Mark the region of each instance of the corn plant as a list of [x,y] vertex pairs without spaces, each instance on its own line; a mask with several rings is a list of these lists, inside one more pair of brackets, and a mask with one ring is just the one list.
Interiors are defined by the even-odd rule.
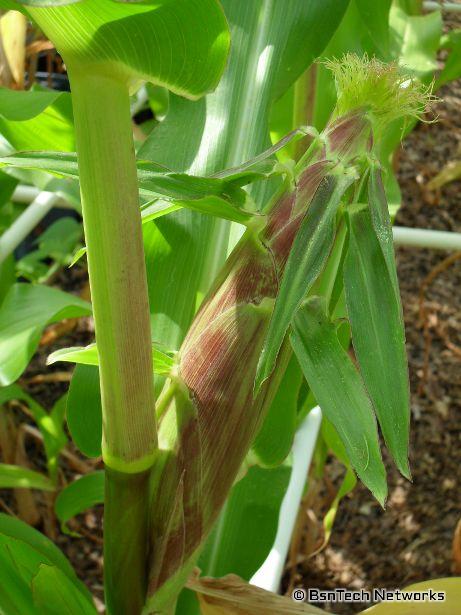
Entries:
[[[349,55],[324,67],[332,72],[338,98],[322,130],[296,128],[270,148],[266,126],[273,101],[281,97],[324,49],[345,12],[348,2],[225,3],[225,13],[217,0],[26,2],[28,14],[57,46],[70,74],[77,152],[19,152],[0,158],[5,169],[51,174],[66,182],[79,181],[92,300],[92,306],[81,300],[65,306],[74,315],[93,313],[97,342],[89,347],[57,351],[50,359],[77,362],[66,411],[70,430],[78,446],[92,457],[101,452],[105,464],[104,494],[105,601],[109,613],[195,613],[193,605],[176,604],[186,583],[200,595],[202,612],[256,612],[248,587],[239,585],[249,607],[229,605],[232,583],[214,586],[193,576],[195,566],[242,469],[251,457],[262,466],[276,465],[269,445],[260,437],[267,417],[284,416],[277,392],[293,378],[301,389],[301,371],[306,381],[305,397],[314,396],[346,449],[352,468],[384,506],[387,484],[378,440],[376,417],[399,471],[408,478],[409,396],[402,315],[393,253],[390,217],[380,169],[386,135],[394,123],[420,117],[429,97],[421,82],[401,72],[396,65]],[[44,542],[29,528],[3,516],[0,519],[2,562],[15,582],[0,594],[6,612],[94,613],[90,598],[58,550]],[[168,118],[152,132],[135,157],[129,103],[130,88],[143,79],[168,88],[171,92]],[[63,295],[52,289],[53,300],[38,321],[24,317],[30,324],[21,333],[29,359],[40,331],[47,322],[63,317]],[[0,350],[8,360],[0,373],[4,386],[19,377],[22,357],[11,355],[9,340],[19,333],[13,326]],[[339,329],[348,316],[357,362],[354,362],[340,342]],[[18,284],[7,295],[2,309],[24,302],[30,289]],[[257,597],[269,601],[264,612],[301,612],[274,597]],[[298,161],[280,163],[273,157],[296,143]],[[94,438],[101,403],[102,446]],[[0,2],[0,7],[25,10],[16,2]],[[229,50],[230,39],[241,44]],[[24,557],[33,561],[24,569]]]

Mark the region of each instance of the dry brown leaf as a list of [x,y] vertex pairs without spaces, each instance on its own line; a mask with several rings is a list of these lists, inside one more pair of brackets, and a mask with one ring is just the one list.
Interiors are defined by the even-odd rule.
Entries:
[[0,458],[3,463],[12,464],[14,463],[15,453],[15,448],[17,436],[17,430],[11,415],[7,410],[5,406],[0,409]]
[[461,574],[461,518],[457,524],[454,535],[453,540],[453,550],[454,570],[457,574]]
[[[35,498],[33,491],[30,489],[14,489],[14,494],[19,518],[29,525],[34,526],[38,525],[41,519],[41,517]],[[14,463],[19,466],[31,468],[26,451],[25,442],[26,434],[22,426],[17,433],[17,437]]]
[[449,183],[455,181],[460,178],[461,174],[461,161],[458,160],[454,160],[447,163],[445,167],[426,185],[429,190],[435,190],[440,188]]
[[187,587],[195,591],[198,595],[202,615],[260,615],[264,612],[264,615],[327,615],[325,611],[305,603],[295,602],[292,598],[275,594],[251,585],[234,575],[228,575],[218,579],[194,576],[188,582]]

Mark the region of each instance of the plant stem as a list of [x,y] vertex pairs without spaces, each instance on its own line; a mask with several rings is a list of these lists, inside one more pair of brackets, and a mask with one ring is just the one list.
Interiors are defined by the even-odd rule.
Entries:
[[128,91],[122,82],[99,76],[72,76],[74,113],[77,139],[83,216],[88,257],[89,273],[98,348],[104,419],[103,454],[105,463],[114,469],[124,472],[143,471],[151,466],[157,443],[154,410],[150,321],[135,159],[131,128]]
[[107,612],[112,615],[139,615],[144,605],[147,585],[147,555],[146,550],[148,526],[149,498],[147,497],[150,475],[150,471],[134,474],[128,474],[111,470],[106,467],[105,480],[104,534],[105,593]]
[[103,416],[103,458],[106,465],[105,583],[108,613],[122,615],[139,614],[145,599],[145,568],[148,545],[147,522],[149,499],[148,478],[157,448],[157,435],[155,422],[149,310],[141,225],[135,156],[132,136],[128,89],[123,82],[100,75],[70,72],[78,153],[83,216],[88,257],[89,274],[98,349]]

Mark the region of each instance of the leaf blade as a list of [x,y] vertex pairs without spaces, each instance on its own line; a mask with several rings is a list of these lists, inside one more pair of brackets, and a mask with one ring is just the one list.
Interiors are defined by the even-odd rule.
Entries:
[[[205,214],[242,224],[246,224],[255,216],[255,212],[248,208],[252,206],[251,198],[240,186],[258,180],[261,174],[250,172],[238,174],[238,181],[232,174],[228,178],[208,177],[199,177],[183,173],[174,173],[142,160],[137,160],[139,193],[144,200],[161,200],[158,206],[152,205],[143,212],[143,218],[150,220],[180,208],[186,208]],[[43,152],[21,152],[0,158],[0,166],[41,171],[69,180],[79,179],[77,156],[72,152]],[[167,211],[161,201],[169,201],[170,205]]]
[[46,491],[54,491],[55,487],[48,477],[38,472],[19,466],[0,463],[0,488],[29,489],[36,489]]
[[29,395],[16,384],[14,384],[4,387],[0,387],[0,405],[12,400],[19,400],[24,402],[28,405],[32,415],[43,436],[44,444],[47,460],[48,469],[51,479],[55,479],[57,459],[60,452],[67,442],[67,438],[62,427],[62,421],[59,416],[59,411],[61,407],[62,399],[58,401],[50,414]]
[[360,377],[352,362],[338,340],[334,324],[327,320],[324,303],[316,296],[306,301],[293,320],[293,331],[290,337],[292,345],[307,381],[324,413],[335,427],[345,447],[352,465],[363,482],[383,506],[387,492],[386,476],[378,441],[378,435],[373,410]]
[[334,241],[334,221],[342,195],[352,181],[352,176],[346,175],[329,175],[321,183],[302,222],[291,249],[282,279],[268,331],[260,358],[255,384],[255,392],[259,391],[263,383],[270,375],[274,367],[277,356],[291,321],[306,294],[313,284],[324,266]]
[[34,602],[41,612],[51,615],[96,615],[97,611],[87,594],[80,591],[59,568],[42,563],[39,568],[38,572],[33,579],[31,587]]
[[[59,361],[70,362],[82,365],[93,366],[99,366],[99,358],[96,344],[91,344],[85,347],[77,347],[61,348],[49,355],[46,363],[49,365]],[[158,374],[165,375],[169,374],[174,364],[174,359],[166,353],[161,351],[153,344],[152,346],[153,372]]]
[[77,365],[74,371],[68,393],[66,413],[67,417],[67,422],[73,441],[82,453],[91,458],[101,456],[102,426],[102,412],[99,375],[99,370],[96,366]]
[[389,272],[391,255],[386,259],[373,229],[370,212],[366,209],[348,213],[349,235],[349,244],[344,266],[344,280],[347,310],[351,326],[353,344],[364,381],[373,403],[387,445],[399,469],[405,477],[409,477],[408,451],[410,408],[408,371],[405,347],[405,336],[400,298],[395,287],[394,275]]
[[46,325],[65,318],[73,318],[91,314],[91,307],[89,303],[75,296],[50,287],[19,283],[11,288],[0,308],[0,385],[5,386],[11,384],[22,374],[38,345],[41,333]]
[[85,475],[68,484],[58,495],[55,502],[55,511],[64,532],[72,534],[69,529],[67,524],[70,519],[95,505],[104,503],[104,471],[96,471]]
[[223,12],[217,0],[184,0],[135,3],[118,3],[111,0],[88,0],[60,6],[29,8],[28,13],[54,43],[68,65],[125,79],[129,84],[141,79],[165,86],[178,94],[196,99],[216,87],[226,62],[229,45],[229,31]]

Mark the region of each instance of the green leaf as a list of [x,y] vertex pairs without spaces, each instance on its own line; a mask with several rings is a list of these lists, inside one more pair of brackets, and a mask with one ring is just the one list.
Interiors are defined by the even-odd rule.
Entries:
[[31,119],[42,113],[48,107],[64,94],[55,90],[32,91],[23,91],[13,90],[4,87],[0,87],[0,118],[5,120],[14,121],[23,121]]
[[55,511],[58,518],[61,523],[61,529],[66,533],[71,533],[67,525],[68,521],[73,517],[96,505],[104,502],[104,471],[96,471],[83,476],[67,485],[59,494],[55,503]]
[[[323,0],[321,4],[313,0],[309,1],[301,1],[286,3],[280,7],[279,11],[286,11],[286,15],[294,20],[290,25],[292,29],[288,38],[286,46],[281,56],[274,85],[274,98],[279,98],[301,74],[322,52],[339,25],[348,5],[350,0]],[[276,31],[283,32],[282,22],[276,22]],[[308,34],[310,28],[315,28],[315,35],[312,35],[312,31]]]
[[[323,2],[319,4],[317,0],[287,0],[276,2],[223,0],[223,5],[232,33],[232,45],[226,69],[216,91],[198,102],[191,102],[171,95],[167,117],[152,131],[138,153],[141,158],[157,161],[175,170],[202,175],[214,174],[252,159],[270,146],[268,119],[272,100],[283,92],[321,51],[321,40],[325,44],[337,26],[347,2]],[[190,324],[193,315],[239,235],[239,230],[224,222],[183,210],[176,212],[144,227],[144,237],[150,300],[160,341],[170,348],[178,348]],[[265,181],[265,191],[256,186],[250,192],[260,210],[275,187]],[[171,279],[184,281],[172,286]],[[320,34],[317,38],[311,35],[314,30]]]
[[77,365],[74,371],[68,394],[66,415],[68,425],[73,441],[82,453],[89,457],[97,457],[101,455],[102,427],[102,413],[99,376],[99,369],[93,366]]
[[[288,168],[282,166],[273,158],[273,154],[279,151],[292,141],[311,133],[309,129],[299,128],[292,131],[275,144],[257,156],[237,166],[217,173],[207,178],[172,172],[158,164],[143,160],[137,161],[140,196],[146,199],[160,198],[146,204],[142,208],[143,223],[185,207],[197,212],[215,216],[238,223],[245,224],[256,215],[248,208],[255,208],[249,195],[241,187],[276,174],[289,173]],[[20,153],[0,158],[0,166],[48,172],[58,177],[77,180],[79,176],[77,157],[76,153],[50,152],[41,151]]]
[[281,165],[273,157],[274,154],[278,153],[282,150],[289,144],[298,140],[306,135],[317,136],[317,132],[310,127],[297,127],[279,139],[276,143],[253,158],[234,167],[214,173],[212,177],[225,179],[241,185],[247,185],[254,176],[257,178],[262,179],[269,177],[272,173],[277,172],[277,168],[282,169]]
[[67,438],[64,432],[62,424],[62,406],[64,397],[58,400],[50,414],[29,395],[16,384],[13,384],[8,386],[0,388],[0,405],[12,400],[19,400],[24,402],[28,405],[33,417],[43,436],[49,474],[52,481],[55,481],[57,477],[57,460],[62,448],[67,444]]
[[149,202],[142,206],[141,211],[142,225],[152,221],[181,209],[181,205],[168,201],[159,199]]
[[380,245],[386,264],[389,276],[397,296],[400,303],[399,285],[396,267],[392,227],[389,210],[380,170],[378,166],[371,166],[368,184],[368,193],[369,207],[372,223],[376,237]]
[[63,572],[54,566],[50,566],[45,564],[41,564],[38,573],[32,580],[32,591],[35,604],[41,611],[47,615],[97,615],[97,610],[86,594],[80,591],[76,587]]
[[35,89],[28,91],[16,91],[0,87],[0,132],[16,150],[33,150],[52,149],[62,151],[72,151],[75,146],[71,97],[69,93],[42,89]]
[[[322,544],[316,551],[322,550],[329,542],[340,503],[343,498],[354,489],[357,483],[357,478],[351,467],[350,461],[344,446],[333,424],[323,415],[321,430],[321,437],[330,451],[344,464],[346,471],[341,484],[330,506],[323,519],[324,538]],[[349,342],[346,347],[347,350]]]
[[222,9],[216,0],[161,0],[144,3],[116,3],[111,0],[88,0],[84,2],[50,8],[30,8],[28,12],[46,34],[53,41],[69,67],[75,70],[96,72],[125,79],[128,83],[141,79],[165,86],[176,93],[193,98],[199,97],[216,86],[224,68],[229,47],[229,32]]
[[[52,353],[47,360],[48,365],[52,364],[58,361],[63,361],[86,365],[99,366],[99,360],[97,346],[96,344],[91,344],[85,347],[73,347],[60,349]],[[170,356],[152,345],[153,369],[154,373],[165,375],[169,374],[174,364],[174,359]]]
[[84,246],[76,250],[76,251],[73,255],[71,260],[68,266],[70,268],[74,266],[87,252],[86,246]]
[[372,4],[367,0],[355,0],[364,25],[368,31],[371,38],[383,57],[389,56],[389,12],[392,4],[392,0],[379,0]]
[[[138,160],[138,179],[140,196],[150,200],[157,198],[168,199],[174,203],[176,207],[185,207],[203,213],[245,224],[254,217],[254,211],[244,209],[252,206],[251,200],[248,195],[239,185],[258,179],[260,175],[250,172],[226,179],[214,178],[201,178],[185,174],[169,172],[150,162]],[[78,179],[78,167],[76,153],[47,152],[25,152],[0,158],[0,165],[16,168],[21,168],[45,171],[62,178]],[[153,213],[151,208],[148,215]]]
[[[378,48],[374,45],[367,27],[361,15],[356,0],[351,0],[340,24],[322,55],[323,59],[339,58],[350,52],[362,57],[365,53],[383,59]],[[319,131],[323,130],[334,108],[336,101],[336,91],[333,74],[322,63],[318,63],[314,68],[312,76],[314,95],[311,109],[312,123]]]
[[309,207],[296,236],[286,264],[279,291],[258,366],[255,384],[255,393],[259,390],[262,384],[270,375],[274,368],[277,356],[291,321],[305,296],[323,269],[334,241],[335,225],[335,218],[342,196],[354,177],[349,174],[327,176],[320,185]]
[[[305,131],[293,131],[278,143],[254,159],[236,167],[217,174],[209,178],[171,172],[157,164],[142,160],[137,161],[140,196],[146,199],[163,198],[174,202],[174,207],[166,205],[161,201],[155,205],[147,204],[142,217],[152,219],[179,208],[184,207],[203,213],[216,216],[243,224],[254,216],[254,212],[242,208],[253,206],[248,194],[240,187],[276,173],[281,173],[283,169],[277,168],[276,161],[267,160],[274,152],[279,150],[297,134],[305,134]],[[0,164],[10,168],[27,169],[47,172],[58,177],[77,180],[79,176],[77,157],[76,153],[39,151],[19,153],[0,158]],[[170,207],[169,212],[162,212],[165,207]]]
[[[378,241],[368,208],[348,213],[349,227],[349,238],[348,251],[344,267],[344,279],[346,294],[347,311],[351,325],[353,343],[364,381],[374,405],[386,443],[399,469],[405,476],[409,477],[408,456],[409,421],[410,417],[408,373],[405,346],[405,337],[401,304],[396,285],[395,265],[391,262],[392,256],[388,251],[386,259],[382,248],[389,249],[385,233],[379,233],[382,243]],[[373,182],[370,191],[376,220],[382,204],[373,201]]]
[[82,225],[76,220],[69,216],[65,216],[52,223],[38,238],[37,243],[41,251],[51,258],[60,262],[64,262],[66,258],[75,248],[76,243],[82,238]]
[[76,579],[75,573],[69,562],[58,547],[41,533],[15,517],[0,513],[0,540],[7,543],[9,539],[14,539],[26,543],[35,551],[41,554],[44,562],[48,562],[63,570],[68,577],[72,579]]
[[10,290],[0,308],[0,385],[5,386],[15,381],[23,372],[38,346],[41,334],[46,325],[67,318],[73,318],[91,314],[90,304],[75,296],[50,287],[38,286],[27,284],[15,284]]
[[457,80],[461,75],[461,29],[450,30],[450,31],[442,37],[441,44],[441,48],[449,50],[449,54],[445,62],[444,67],[438,76],[434,89],[438,89],[447,82]]
[[260,463],[265,466],[277,466],[283,462],[290,452],[297,426],[297,414],[299,393],[302,382],[302,375],[296,358],[292,356],[277,392],[271,404],[263,424],[255,440],[252,448]]
[[59,6],[70,4],[83,1],[81,0],[16,0],[16,2],[26,6],[46,7]]
[[26,613],[32,615],[40,615],[39,611],[34,605],[30,588],[30,579],[24,579],[17,568],[16,553],[18,541],[10,539],[7,545],[0,537],[0,565],[2,576],[2,582],[0,585],[0,612],[5,615]]
[[65,265],[69,263],[71,256],[82,236],[83,230],[81,224],[69,216],[66,216],[59,219],[49,226],[39,237],[36,243],[38,243],[38,249],[28,253],[16,263],[18,277],[22,277],[34,282],[44,283],[57,270],[60,265]]
[[244,225],[248,224],[255,216],[254,212],[235,206],[216,196],[205,197],[205,198],[186,200],[174,200],[174,205],[169,207],[165,212],[165,204],[161,202],[154,212],[155,205],[147,209],[143,210],[143,223],[150,221],[168,213],[170,213],[180,208],[186,208],[204,214],[213,216]]
[[232,572],[248,580],[264,561],[274,541],[277,529],[280,506],[290,478],[290,468],[286,466],[270,469],[264,469],[257,466],[249,467],[246,474],[233,488],[226,504],[199,560],[199,566],[205,575],[218,577]]
[[[322,417],[321,432],[321,436],[329,450],[330,450],[341,463],[347,467],[350,466],[350,461],[343,443],[331,421],[327,419],[325,415]],[[343,347],[347,352],[348,347],[344,348],[344,345]]]
[[430,83],[437,68],[437,54],[442,33],[442,22],[441,11],[437,10],[424,15],[410,16],[394,2],[390,10],[391,53],[407,73],[415,75],[425,82]]
[[49,478],[35,471],[19,466],[0,463],[0,488],[16,488],[37,489],[47,491],[54,491],[55,487]]
[[[56,566],[76,588],[90,599],[90,595],[84,584],[80,582],[69,562],[57,546],[41,533],[16,518],[0,513],[0,558],[2,562],[2,583],[0,583],[0,610],[8,613],[36,613],[43,615],[43,610],[37,610],[33,608],[31,592],[31,581],[38,571],[40,564],[44,564]],[[15,600],[19,597],[31,606],[31,609],[8,610],[9,600],[13,594]],[[14,595],[14,589],[6,580],[7,569],[11,581],[18,583],[21,590],[27,589],[26,595],[22,591],[22,596]]]
[[[2,171],[0,171],[0,207],[3,206],[10,201],[16,187],[18,183],[18,180]],[[3,226],[3,218],[1,221]],[[3,227],[2,231],[3,233]]]
[[49,446],[45,445],[47,455],[48,469],[51,478],[57,485],[58,473],[58,459],[62,450],[67,443],[68,439],[64,430],[64,426],[67,398],[67,392],[56,402],[49,414],[46,423],[46,427],[53,434],[54,438],[53,445]]
[[323,521],[324,537],[321,549],[328,544],[333,530],[333,527],[341,500],[354,489],[357,483],[357,479],[352,469],[348,467],[345,475],[333,501],[324,517]]
[[[67,393],[57,400],[50,413],[51,422],[56,433],[60,433],[64,434],[63,423],[65,419],[67,400]],[[67,440],[67,439],[64,435],[64,439]]]
[[23,12],[24,12],[24,7],[20,4],[20,0],[0,0],[0,8],[7,10],[17,10]]
[[317,297],[313,297],[306,301],[293,319],[293,332],[290,337],[292,345],[304,374],[324,414],[334,425],[345,447],[349,458],[358,475],[383,506],[387,493],[386,475],[382,461],[373,409],[361,379],[346,351],[341,346],[337,337],[335,325],[326,318],[324,300]]
[[1,305],[5,297],[10,289],[16,281],[15,268],[15,264],[14,255],[10,254],[0,265],[0,305]]
[[[278,525],[279,510],[288,485],[290,474],[290,467],[284,465],[274,469],[264,469],[257,466],[250,467],[244,477],[235,484],[212,532],[206,542],[197,564],[205,576],[216,576],[229,573],[237,574],[248,581],[265,560],[274,542]],[[176,611],[177,615],[201,615],[195,594],[185,588],[180,595]]]
[[[27,613],[33,615],[75,613],[82,613],[96,615],[97,612],[85,587],[67,576],[61,569],[51,565],[43,555],[24,542],[10,537],[6,543],[0,537],[0,558],[2,573],[2,583],[0,587],[0,611],[8,615]],[[48,580],[42,577],[41,573],[44,568],[50,570],[52,575]],[[59,585],[52,585],[58,581]]]

